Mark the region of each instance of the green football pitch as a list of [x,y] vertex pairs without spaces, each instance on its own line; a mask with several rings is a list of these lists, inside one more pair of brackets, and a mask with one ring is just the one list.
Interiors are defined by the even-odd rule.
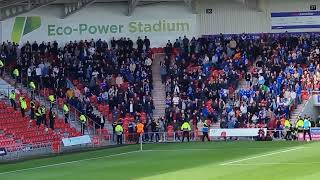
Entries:
[[238,141],[236,142],[223,142],[160,144],[149,144],[143,145],[143,151],[139,151],[140,147],[136,145],[79,153],[26,161],[17,163],[5,164],[0,164],[0,179],[3,180],[199,180],[288,180],[316,180],[320,179],[320,143],[315,142],[311,143],[291,142],[262,142]]

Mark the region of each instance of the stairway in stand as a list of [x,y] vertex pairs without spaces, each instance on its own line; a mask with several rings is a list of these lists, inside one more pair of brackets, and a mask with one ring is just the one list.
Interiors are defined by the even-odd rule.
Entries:
[[158,119],[156,118],[163,117],[165,114],[165,101],[166,97],[165,90],[165,85],[161,83],[160,66],[160,62],[163,61],[164,57],[164,55],[162,54],[156,54],[152,65],[153,80],[153,84],[154,90],[153,88],[152,95],[153,99],[155,108],[153,112],[153,118]]
[[305,117],[304,116],[304,114],[300,114],[303,112],[304,108],[308,101],[309,100],[303,100],[301,104],[297,105],[296,110],[295,108],[292,112],[291,110],[290,119],[290,121],[294,126],[297,121],[299,116]]

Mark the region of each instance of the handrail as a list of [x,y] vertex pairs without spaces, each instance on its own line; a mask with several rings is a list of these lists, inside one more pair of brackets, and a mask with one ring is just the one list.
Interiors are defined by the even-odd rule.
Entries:
[[[95,136],[96,131],[94,130],[96,130],[95,126],[96,127],[97,124],[99,128],[98,129],[101,129],[101,125],[97,123],[93,120],[87,116],[87,120],[88,119],[86,123],[87,127],[92,127],[94,131],[93,130]],[[77,108],[68,103],[68,104],[71,110],[71,108],[73,108],[75,112],[74,115],[76,116],[78,112],[79,116],[79,117],[77,117],[78,119],[82,113],[77,109]],[[90,125],[91,122],[93,122],[93,126]]]

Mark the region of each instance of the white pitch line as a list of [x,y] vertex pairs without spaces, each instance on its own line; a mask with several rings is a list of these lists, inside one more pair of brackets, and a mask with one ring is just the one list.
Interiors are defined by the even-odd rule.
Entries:
[[255,159],[263,157],[270,156],[277,154],[279,154],[292,151],[298,150],[304,148],[302,147],[296,147],[298,148],[286,149],[288,150],[278,151],[274,152],[261,155],[250,157],[238,160],[233,161],[220,164],[221,165],[228,165],[244,161]]
[[256,166],[271,165],[303,165],[316,164],[320,164],[320,162],[275,162],[265,163],[261,162],[263,163],[248,163],[236,164],[238,163],[234,164],[228,164],[228,166]]
[[78,163],[80,162],[93,160],[106,158],[119,156],[124,155],[140,152],[141,151],[132,151],[128,152],[115,154],[110,155],[102,156],[91,158],[84,159],[71,161],[60,163],[53,164],[40,166],[16,170],[4,172],[0,172],[0,175],[10,174],[13,173],[26,171],[40,169],[44,168],[51,167],[59,166],[69,164]]

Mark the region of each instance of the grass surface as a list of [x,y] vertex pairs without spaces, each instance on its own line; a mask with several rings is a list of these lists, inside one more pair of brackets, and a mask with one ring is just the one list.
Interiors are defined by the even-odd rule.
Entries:
[[0,180],[106,180],[183,180],[192,180],[196,179],[203,180],[259,180],[264,179],[273,180],[293,180],[315,180],[320,179],[320,174],[319,170],[320,164],[320,143],[278,142],[261,142],[240,141],[236,142],[219,142],[197,143],[161,144],[152,144],[144,145],[144,152],[139,152],[139,146],[134,145],[130,146],[74,154],[42,159],[26,161],[14,164],[6,164],[0,165]]

